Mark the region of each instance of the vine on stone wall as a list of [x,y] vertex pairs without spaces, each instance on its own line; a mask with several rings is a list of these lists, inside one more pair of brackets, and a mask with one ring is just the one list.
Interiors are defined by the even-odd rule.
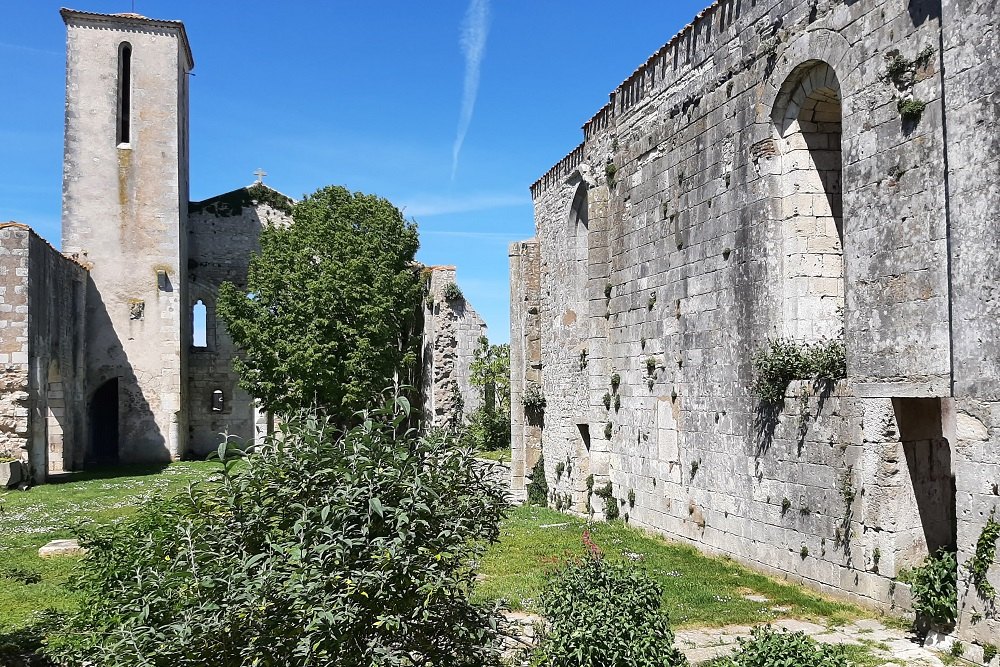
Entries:
[[812,343],[800,342],[787,339],[770,339],[766,348],[759,350],[753,355],[754,377],[752,389],[762,403],[773,405],[783,402],[789,383],[795,380],[811,380],[822,383],[830,383],[846,377],[846,350],[842,341],[837,340]]
[[996,589],[988,580],[987,575],[996,558],[997,541],[1000,537],[1000,522],[996,518],[996,507],[991,512],[977,542],[975,553],[965,565],[972,583],[975,587],[980,598],[992,604],[996,595]]

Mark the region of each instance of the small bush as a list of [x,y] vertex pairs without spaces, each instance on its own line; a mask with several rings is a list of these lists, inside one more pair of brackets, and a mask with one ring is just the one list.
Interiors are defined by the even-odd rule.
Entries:
[[923,565],[909,572],[904,580],[910,582],[914,609],[918,616],[932,622],[940,628],[949,629],[954,626],[957,619],[957,562],[955,554],[942,548],[935,554],[927,558]]
[[666,612],[661,610],[662,591],[659,585],[644,573],[626,565],[613,565],[599,557],[594,556],[571,562],[550,577],[541,596],[541,606],[549,625],[542,636],[532,664],[548,667],[676,667],[687,665],[687,660],[673,645],[674,638]]
[[462,433],[461,440],[462,444],[479,451],[493,451],[509,449],[511,444],[510,418],[508,412],[490,411],[484,407],[480,407],[472,413]]
[[442,295],[448,302],[460,300],[464,297],[463,293],[459,286],[453,280],[444,285],[442,289]]
[[496,607],[470,601],[476,573],[474,562],[499,535],[499,521],[506,509],[505,490],[468,450],[442,432],[421,436],[407,429],[408,404],[400,397],[359,415],[358,426],[344,430],[309,415],[287,418],[279,438],[271,438],[236,469],[231,444],[219,446],[224,465],[220,481],[201,483],[173,499],[145,509],[128,521],[85,529],[80,537],[89,550],[80,571],[81,608],[49,640],[47,649],[59,664],[127,667],[282,665],[326,667],[375,664],[409,667],[437,664],[476,666],[498,664]]
[[610,381],[613,392],[617,392],[621,382],[621,378],[620,374],[616,372],[611,375]]
[[990,664],[997,655],[998,651],[997,646],[993,644],[988,643],[983,645],[984,664]]
[[750,639],[740,639],[740,647],[736,654],[730,658],[722,660],[717,667],[851,667],[843,647],[818,643],[801,632],[778,631],[770,627],[760,627],[753,629]]

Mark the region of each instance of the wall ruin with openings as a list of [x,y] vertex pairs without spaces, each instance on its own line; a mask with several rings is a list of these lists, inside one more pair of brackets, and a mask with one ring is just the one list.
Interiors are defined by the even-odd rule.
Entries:
[[[513,395],[537,381],[545,398],[544,415],[531,421],[523,410],[512,410],[514,488],[521,490],[534,458],[543,453],[552,504],[600,516],[605,509],[592,491],[609,484],[621,513],[631,522],[835,594],[885,608],[908,605],[908,589],[893,578],[942,546],[967,559],[991,510],[999,506],[995,396],[998,376],[996,261],[998,184],[997,97],[984,82],[996,79],[997,13],[985,2],[898,0],[718,0],[634,72],[584,128],[584,142],[532,186],[537,238],[511,247]],[[766,410],[752,391],[753,357],[776,337],[807,344],[841,339],[846,347],[847,378],[836,383],[793,382],[779,410]],[[964,596],[960,635],[983,642],[1000,628],[972,596]]]

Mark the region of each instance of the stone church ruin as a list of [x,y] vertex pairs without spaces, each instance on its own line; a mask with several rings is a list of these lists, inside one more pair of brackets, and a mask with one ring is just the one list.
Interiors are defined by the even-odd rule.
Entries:
[[[991,513],[1000,507],[1000,253],[1000,97],[1000,14],[990,0],[718,0],[635,70],[583,127],[583,142],[531,186],[537,236],[510,247],[513,488],[521,496],[542,457],[551,503],[602,517],[612,503],[629,522],[815,588],[883,609],[909,605],[908,587],[894,578],[940,548],[958,553],[960,635],[965,641],[997,642],[1000,623],[967,566]],[[843,343],[847,378],[832,382],[794,381],[772,415],[753,390],[758,356],[777,338],[797,345]],[[1000,587],[1000,567],[990,564],[985,580]]]
[[[199,202],[189,202],[189,77],[195,63],[183,23],[127,14],[102,14],[62,9],[67,31],[66,113],[61,253],[22,223],[0,223],[0,461],[21,460],[34,483],[43,482],[47,475],[94,465],[167,461],[214,452],[224,431],[250,442],[267,432],[269,418],[240,387],[231,362],[237,350],[214,310],[221,283],[245,284],[250,254],[258,249],[262,225],[289,223],[292,200],[260,182]],[[473,408],[475,394],[468,381],[472,352],[486,325],[462,296],[422,310],[427,342],[422,366],[430,373],[424,408],[434,424],[446,422],[455,392],[468,394],[466,415]],[[432,293],[455,281],[455,267],[428,267],[423,270]]]

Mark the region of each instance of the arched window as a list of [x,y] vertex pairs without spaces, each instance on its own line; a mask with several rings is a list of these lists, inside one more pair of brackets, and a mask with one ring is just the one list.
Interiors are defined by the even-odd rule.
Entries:
[[781,155],[780,216],[782,223],[784,279],[783,290],[784,336],[807,341],[841,338],[844,326],[845,282],[843,243],[842,160],[841,146],[842,114],[840,85],[834,70],[825,62],[813,61],[798,67],[785,83],[773,116]]
[[117,116],[117,144],[130,144],[131,79],[131,67],[132,47],[128,42],[124,42],[119,46],[118,73]]
[[225,405],[225,400],[224,393],[220,388],[212,391],[211,400],[211,411],[216,412],[220,412],[224,411]]
[[192,318],[192,325],[193,335],[192,344],[194,347],[207,348],[207,306],[199,299],[193,307]]

